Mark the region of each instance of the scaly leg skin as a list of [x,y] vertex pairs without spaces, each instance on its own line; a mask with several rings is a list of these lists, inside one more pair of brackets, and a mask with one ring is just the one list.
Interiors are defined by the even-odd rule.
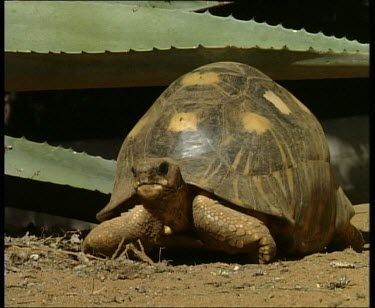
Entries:
[[224,206],[218,202],[202,195],[198,195],[193,202],[193,214],[194,226],[204,244],[217,250],[225,251],[230,254],[241,253],[248,253],[252,261],[263,263],[268,263],[272,261],[276,253],[276,244],[267,227],[259,220],[253,217]]
[[123,240],[123,247],[130,242],[135,242],[139,239],[146,250],[147,250],[157,243],[159,238],[163,235],[164,229],[163,224],[147,211],[145,209],[142,205],[137,205],[128,212],[125,213],[118,217],[105,221],[92,229],[83,242],[83,252],[92,254],[111,257]]

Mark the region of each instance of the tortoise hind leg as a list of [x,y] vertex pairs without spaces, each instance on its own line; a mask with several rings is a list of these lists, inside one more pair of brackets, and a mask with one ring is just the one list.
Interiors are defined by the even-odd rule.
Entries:
[[329,246],[329,248],[340,249],[344,249],[350,246],[357,252],[361,252],[365,243],[362,234],[356,227],[351,224],[348,224],[347,227],[341,230],[337,230],[335,233],[333,238]]
[[276,244],[267,227],[259,220],[249,215],[231,209],[208,197],[201,195],[197,195],[193,202],[193,223],[196,231],[206,247],[223,251],[230,254],[243,253],[248,253],[251,258],[260,263],[267,263],[272,261],[276,253]]
[[337,192],[337,209],[336,226],[336,230],[333,238],[329,246],[330,248],[343,249],[350,246],[356,251],[362,251],[363,247],[365,243],[361,232],[350,222],[355,214],[355,211],[350,201],[345,194],[342,187],[338,187]]

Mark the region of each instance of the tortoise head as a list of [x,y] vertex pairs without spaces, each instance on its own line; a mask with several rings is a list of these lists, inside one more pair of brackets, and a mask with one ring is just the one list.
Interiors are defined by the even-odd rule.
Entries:
[[164,158],[153,158],[151,159],[146,159],[135,162],[132,168],[132,172],[134,177],[134,187],[137,194],[143,202],[167,199],[172,193],[172,195],[181,189],[185,185],[178,164],[170,159]]

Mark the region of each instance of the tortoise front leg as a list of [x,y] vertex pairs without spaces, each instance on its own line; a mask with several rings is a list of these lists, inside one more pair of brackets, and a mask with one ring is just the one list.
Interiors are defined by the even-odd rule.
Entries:
[[217,201],[202,195],[198,195],[193,202],[193,223],[198,235],[204,243],[210,248],[223,251],[230,254],[243,253],[248,253],[252,260],[261,263],[267,263],[272,261],[276,253],[276,244],[269,231],[263,222],[249,215],[236,211],[221,204]]
[[137,205],[128,212],[122,214],[121,216],[105,221],[92,229],[83,242],[83,251],[86,253],[105,256],[112,256],[122,242],[123,248],[127,243],[136,242],[139,238],[146,251],[153,247],[157,243],[159,238],[164,234],[164,227],[161,221],[158,220],[143,207],[143,205]]

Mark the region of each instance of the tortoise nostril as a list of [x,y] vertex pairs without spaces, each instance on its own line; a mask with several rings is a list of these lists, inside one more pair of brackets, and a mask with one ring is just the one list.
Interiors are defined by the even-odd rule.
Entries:
[[169,163],[167,162],[162,162],[159,166],[158,170],[157,171],[158,174],[163,176],[167,174],[169,170]]

